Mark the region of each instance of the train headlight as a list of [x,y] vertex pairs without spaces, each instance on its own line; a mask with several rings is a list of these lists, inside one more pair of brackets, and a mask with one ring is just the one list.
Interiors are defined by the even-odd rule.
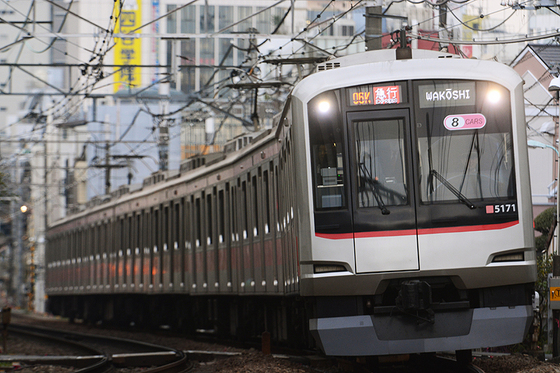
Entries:
[[328,101],[320,101],[318,104],[318,108],[319,112],[323,113],[327,113],[330,110],[331,106],[330,102]]
[[487,94],[487,100],[492,104],[497,104],[501,99],[501,94],[498,90],[492,89]]
[[492,262],[506,262],[519,261],[523,261],[524,259],[524,253],[522,252],[516,252],[518,253],[513,253],[498,255],[493,258]]
[[346,266],[334,264],[324,264],[322,265],[315,265],[314,268],[314,273],[319,273],[338,272],[347,271],[345,267]]

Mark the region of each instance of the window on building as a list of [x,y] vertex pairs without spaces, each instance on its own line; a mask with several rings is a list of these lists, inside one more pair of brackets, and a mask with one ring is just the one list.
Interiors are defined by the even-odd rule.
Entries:
[[196,33],[196,6],[187,6],[181,10],[180,19],[181,17],[180,25],[181,29],[181,33],[192,34]]
[[[167,19],[167,33],[176,33],[177,31],[177,13],[173,13],[166,17]],[[167,14],[175,9],[176,9],[176,5],[167,5]]]
[[[264,34],[269,34],[271,31],[271,27],[272,23],[271,18],[271,13],[270,9],[268,9],[256,15],[256,27],[259,33]],[[258,7],[256,11],[261,11],[263,8]]]
[[214,28],[215,6],[200,6],[200,33],[211,33],[215,31]]
[[342,28],[342,36],[353,36],[354,32],[354,27],[350,25],[343,25]]
[[[238,7],[238,21],[240,21],[248,17],[252,14],[252,7],[248,6],[242,6]],[[252,26],[252,18],[250,18],[240,23],[236,26],[236,31],[241,32],[247,32]]]
[[[221,30],[233,24],[233,6],[220,6],[219,9],[219,23],[218,27],[220,31]],[[231,32],[231,29],[227,31]]]

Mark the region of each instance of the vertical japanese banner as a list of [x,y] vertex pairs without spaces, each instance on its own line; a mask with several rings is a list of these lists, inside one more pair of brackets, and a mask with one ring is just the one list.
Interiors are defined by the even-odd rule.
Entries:
[[[156,38],[152,38],[152,45],[151,54],[155,60],[153,61],[155,65],[159,65],[159,42]],[[152,0],[152,19],[158,19],[160,15],[160,4],[159,0]],[[159,26],[159,22],[152,23],[152,33],[158,35],[160,30]],[[157,79],[159,70],[155,69],[150,69],[153,70],[151,81],[153,83],[155,83]]]
[[[139,34],[140,30],[135,31],[129,36],[124,36],[141,26],[142,17],[141,0],[119,0],[123,3],[120,16],[117,9],[118,18],[117,23],[117,34],[121,34],[115,39],[114,60],[115,65],[126,65],[124,67],[116,66],[115,82],[114,89],[115,92],[122,89],[138,87],[141,83],[141,72],[139,67],[132,67],[132,65],[141,65],[141,39],[134,35]],[[131,68],[126,66],[131,65]]]

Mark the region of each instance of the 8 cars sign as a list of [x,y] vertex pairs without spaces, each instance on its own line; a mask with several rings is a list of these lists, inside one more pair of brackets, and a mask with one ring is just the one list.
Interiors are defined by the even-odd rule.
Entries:
[[466,114],[450,115],[446,116],[444,120],[444,124],[445,128],[452,131],[455,130],[467,130],[480,129],[484,127],[486,123],[486,119],[484,115],[476,113],[477,114]]

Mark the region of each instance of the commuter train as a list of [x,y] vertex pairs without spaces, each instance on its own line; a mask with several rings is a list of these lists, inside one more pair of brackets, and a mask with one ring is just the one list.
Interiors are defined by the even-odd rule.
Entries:
[[449,351],[508,345],[522,341],[532,320],[532,298],[536,273],[523,100],[522,80],[511,68],[495,62],[461,58],[443,53],[415,50],[405,59],[393,49],[367,52],[326,61],[295,86],[273,128],[235,139],[220,153],[189,160],[178,173],[156,173],[138,190],[121,194],[51,225],[47,241],[47,290],[50,312],[91,322],[105,321],[157,325],[246,339],[256,338],[267,330],[275,343],[320,348],[326,355],[361,356]]

